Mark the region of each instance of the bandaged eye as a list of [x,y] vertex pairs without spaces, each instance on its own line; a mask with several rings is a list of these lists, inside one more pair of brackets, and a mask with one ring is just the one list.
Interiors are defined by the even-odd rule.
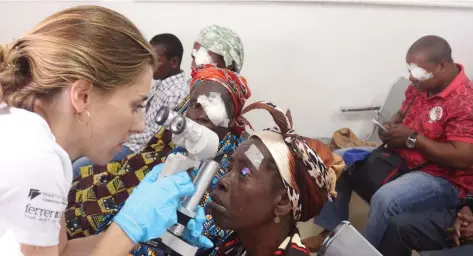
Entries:
[[241,175],[241,176],[245,177],[249,176],[249,175],[251,172],[252,171],[248,168],[246,167],[242,169],[240,173]]
[[424,81],[433,78],[433,76],[432,72],[429,72],[413,63],[409,64],[408,65],[408,69],[411,76],[415,79],[420,81]]

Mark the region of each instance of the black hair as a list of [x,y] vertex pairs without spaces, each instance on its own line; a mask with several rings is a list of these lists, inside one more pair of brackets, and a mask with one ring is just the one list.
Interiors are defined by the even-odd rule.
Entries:
[[428,61],[434,64],[438,64],[444,61],[453,62],[452,55],[452,50],[449,44],[445,39],[438,36],[433,35],[429,35],[421,38],[416,41],[408,50],[408,54],[415,54],[422,53],[427,55]]
[[183,54],[183,47],[181,42],[178,37],[172,34],[166,33],[162,34],[155,35],[150,41],[151,46],[161,46],[164,48],[166,57],[170,59],[176,57],[180,59],[178,60],[182,60]]

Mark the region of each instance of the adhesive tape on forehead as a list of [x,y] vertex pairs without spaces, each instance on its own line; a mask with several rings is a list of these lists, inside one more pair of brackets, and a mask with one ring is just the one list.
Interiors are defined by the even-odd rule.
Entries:
[[283,181],[284,181],[292,187],[296,187],[296,185],[292,183],[290,167],[291,162],[289,156],[290,158],[291,153],[288,148],[286,144],[282,135],[278,133],[270,131],[261,131],[251,135],[258,138],[262,141],[265,146],[269,151],[275,162],[280,174]]
[[194,58],[196,65],[215,64],[208,52],[208,50],[203,47],[200,47],[199,50],[194,49],[192,50],[192,54]]
[[197,101],[202,107],[206,113],[210,121],[216,126],[228,128],[229,120],[225,105],[219,93],[210,93],[210,96],[208,97],[205,95],[200,95],[197,100]]
[[264,156],[258,148],[253,144],[251,144],[251,145],[245,153],[245,155],[251,162],[256,169],[259,169],[264,158]]
[[412,64],[408,64],[408,69],[413,78],[417,79],[415,80],[424,81],[433,78],[433,74],[430,72],[428,72],[424,69],[418,66],[414,63],[410,63]]

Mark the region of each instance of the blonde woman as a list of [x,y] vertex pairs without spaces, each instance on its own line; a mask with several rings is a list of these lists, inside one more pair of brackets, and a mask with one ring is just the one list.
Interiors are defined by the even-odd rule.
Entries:
[[[71,159],[86,156],[96,163],[105,164],[120,150],[130,134],[141,132],[144,126],[143,106],[150,89],[153,70],[156,60],[152,47],[146,42],[138,29],[125,17],[109,9],[95,6],[81,6],[59,12],[45,19],[28,33],[11,44],[0,48],[0,189],[0,255],[69,255],[76,253],[88,256],[95,246],[94,255],[124,255],[136,244],[160,236],[168,227],[176,222],[176,210],[180,197],[192,194],[194,189],[187,172],[156,181],[161,166],[142,172],[145,177],[129,198],[109,229],[100,237],[91,237],[67,242],[63,215],[72,179]],[[202,222],[192,220],[192,229],[187,238],[198,245],[204,239],[201,235]]]

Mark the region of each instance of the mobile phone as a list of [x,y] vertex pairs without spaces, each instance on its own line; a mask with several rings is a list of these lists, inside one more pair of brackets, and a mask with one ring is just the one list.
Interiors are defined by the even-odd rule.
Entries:
[[384,127],[385,126],[381,124],[381,123],[374,119],[372,119],[372,122],[381,129],[386,132],[388,130]]

